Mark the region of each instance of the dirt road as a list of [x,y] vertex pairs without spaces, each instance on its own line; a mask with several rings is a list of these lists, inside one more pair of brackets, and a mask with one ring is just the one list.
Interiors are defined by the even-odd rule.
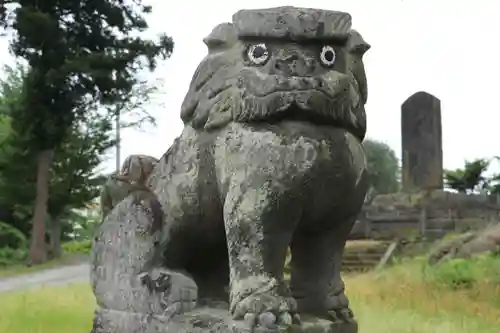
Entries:
[[44,270],[39,272],[2,279],[0,277],[0,292],[20,290],[50,285],[58,285],[76,282],[84,282],[89,280],[89,264],[87,263],[61,267]]

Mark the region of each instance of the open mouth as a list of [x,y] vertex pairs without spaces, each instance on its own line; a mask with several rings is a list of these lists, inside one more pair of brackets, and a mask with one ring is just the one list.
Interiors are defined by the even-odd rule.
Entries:
[[254,119],[250,122],[259,123],[266,123],[275,124],[286,121],[306,122],[311,123],[316,125],[325,126],[342,127],[342,123],[332,114],[327,113],[323,112],[319,112],[316,110],[306,108],[300,105],[293,101],[290,106],[278,112],[275,112],[262,119]]
[[341,88],[340,82],[335,83],[333,86],[327,82],[321,77],[301,77],[295,76],[289,77],[285,77],[273,75],[268,75],[252,79],[244,82],[245,88],[248,91],[253,95],[260,98],[275,94],[302,93],[321,93],[331,98],[333,92],[333,88]]
[[280,89],[276,89],[271,92],[263,94],[255,94],[253,95],[259,98],[262,98],[275,95],[278,94],[293,95],[302,94],[308,94],[310,95],[315,94],[319,94],[317,93],[324,95],[325,98],[331,99],[331,96],[325,90],[318,88],[284,88]]

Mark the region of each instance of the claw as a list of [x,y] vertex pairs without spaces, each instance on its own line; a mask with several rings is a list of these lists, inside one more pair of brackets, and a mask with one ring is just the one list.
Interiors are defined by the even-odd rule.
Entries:
[[292,315],[289,311],[279,312],[278,317],[272,312],[266,311],[259,314],[257,314],[250,312],[245,314],[243,319],[245,327],[247,327],[251,332],[262,333],[273,333],[277,332],[278,328],[285,326],[290,326],[295,323],[295,324],[300,323],[300,317],[296,314]]
[[244,316],[244,322],[247,327],[251,329],[253,329],[255,326],[257,322],[257,315],[253,313],[246,313]]
[[341,309],[332,310],[327,314],[329,314],[328,319],[332,321],[333,322],[337,322],[342,321],[340,322],[350,323],[354,322],[354,315],[352,311],[348,308],[343,308]]
[[286,312],[282,312],[279,316],[278,323],[280,325],[284,325],[288,326],[292,325],[293,319],[290,313]]
[[340,318],[338,316],[336,311],[335,310],[331,310],[330,312],[329,310],[327,317],[324,319],[327,319],[335,323],[340,321]]
[[348,308],[342,308],[340,311],[340,316],[344,321],[349,323],[354,322],[354,315],[352,311]]
[[276,317],[273,313],[269,312],[264,312],[259,315],[259,319],[258,321],[259,325],[264,327],[267,328],[274,328],[276,325],[277,318]]

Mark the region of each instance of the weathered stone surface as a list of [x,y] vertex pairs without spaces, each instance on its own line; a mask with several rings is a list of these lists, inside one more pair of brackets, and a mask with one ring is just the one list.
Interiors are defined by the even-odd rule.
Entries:
[[406,100],[401,107],[402,158],[402,182],[404,191],[439,189],[443,188],[443,164],[442,141],[441,111],[440,100],[431,94],[424,92],[417,92]]
[[179,273],[160,268],[159,264],[154,267],[161,253],[159,246],[161,231],[155,219],[162,218],[161,206],[148,192],[134,192],[119,203],[104,220],[98,229],[93,245],[92,258],[93,268],[91,274],[92,287],[99,307],[116,311],[127,311],[148,314],[171,315],[185,311],[193,308],[197,300],[197,286],[190,278]]
[[[251,333],[252,331],[241,322],[235,322],[228,314],[227,309],[221,309],[204,307],[200,307],[195,310],[173,317],[167,317],[154,315],[136,314],[107,310],[100,310],[96,311],[93,332],[123,332],[146,333]],[[332,322],[327,320],[311,317],[305,317],[300,324],[292,324],[287,329],[281,328],[278,332],[289,333],[356,333],[358,329],[357,323]],[[254,329],[253,333],[263,333],[274,332],[273,330],[259,329]]]
[[438,239],[450,233],[461,233],[473,230],[481,230],[491,224],[500,223],[500,205],[489,195],[468,195],[464,193],[455,193],[443,190],[421,190],[423,191],[401,192],[376,195],[369,204],[365,204],[360,215],[349,236],[349,240],[369,238],[390,240],[395,238],[408,240],[423,237],[428,241]]
[[500,205],[492,202],[490,197],[486,195],[476,195],[472,196],[464,193],[459,193],[440,190],[432,190],[428,191],[401,192],[386,194],[382,194],[375,196],[371,203],[365,207],[374,209],[385,210],[412,209],[424,207],[442,208],[443,210],[464,208],[460,215],[463,216],[473,216],[478,214],[472,213],[470,215],[464,210],[485,210],[500,211]]
[[439,243],[437,245],[431,252],[428,260],[429,264],[438,264],[449,260],[458,258],[465,259],[484,253],[499,252],[500,250],[500,224],[496,224],[479,231],[465,233],[450,239],[446,239]]
[[287,6],[283,7],[274,8],[263,11],[259,9],[253,10],[242,10],[237,12],[233,17],[236,32],[239,37],[266,37],[293,40],[332,39],[347,40],[351,29],[351,15],[343,12],[314,9],[295,8]]
[[[196,71],[181,110],[181,116],[185,124],[183,132],[153,169],[144,187],[136,186],[125,199],[115,198],[116,205],[104,220],[95,243],[93,283],[100,308],[96,313],[94,333],[171,332],[298,332],[357,333],[357,325],[345,294],[340,271],[345,240],[363,203],[368,185],[365,156],[361,143],[366,133],[366,117],[364,107],[367,97],[367,85],[362,57],[369,47],[358,32],[350,30],[350,15],[318,10],[284,7],[236,13],[233,23],[220,24],[205,40],[209,52]],[[252,40],[245,39],[240,31],[257,31],[262,24],[257,13],[275,18],[284,31],[304,32],[301,38],[291,40],[274,28]],[[287,247],[292,251],[290,284],[282,277]],[[339,31],[346,34],[343,40],[333,36]],[[165,277],[172,283],[166,288],[163,282]],[[195,285],[197,295],[195,308],[193,300]],[[314,30],[320,35],[314,37],[307,33]],[[313,21],[318,16],[325,25]],[[186,294],[177,290],[192,290]],[[187,304],[176,308],[176,303]],[[162,277],[154,271],[164,272]]]
[[113,173],[106,182],[101,191],[100,198],[100,203],[102,216],[103,220],[110,210],[136,189],[140,189],[144,188],[146,179],[148,178],[158,161],[156,158],[144,155],[132,155],[127,157],[119,173]]

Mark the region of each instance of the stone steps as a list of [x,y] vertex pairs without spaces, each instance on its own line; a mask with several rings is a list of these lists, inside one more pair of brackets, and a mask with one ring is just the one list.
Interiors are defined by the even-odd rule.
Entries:
[[342,272],[356,272],[372,270],[378,265],[390,244],[389,242],[374,242],[348,241],[345,248],[343,257],[342,268]]
[[[343,257],[342,268],[342,272],[361,272],[374,269],[380,262],[391,242],[359,240],[348,241],[345,248]],[[288,276],[290,272],[289,259],[290,261],[290,252],[288,251],[286,264],[285,265],[285,275]]]

